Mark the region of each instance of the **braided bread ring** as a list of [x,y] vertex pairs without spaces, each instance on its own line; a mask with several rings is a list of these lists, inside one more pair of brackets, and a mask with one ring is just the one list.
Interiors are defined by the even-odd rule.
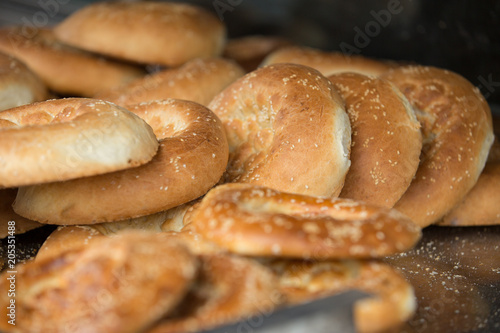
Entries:
[[255,256],[276,256],[302,258],[360,258],[385,256],[406,250],[412,247],[420,239],[420,228],[404,216],[396,211],[359,203],[346,199],[325,199],[303,195],[285,193],[267,188],[246,184],[225,184],[212,189],[202,200],[198,207],[192,213],[189,228],[222,247],[239,254]]
[[157,151],[158,145],[156,138],[150,126],[134,114],[113,104],[93,99],[68,98],[41,102],[25,105],[0,112],[0,185],[7,187],[23,186],[46,182],[59,181],[105,173],[137,166],[149,161]]
[[489,150],[494,139],[491,113],[488,104],[477,88],[458,74],[438,68],[421,66],[407,66],[389,71],[383,77],[396,85],[411,103],[422,126],[423,144],[420,164],[414,179],[407,191],[394,207],[405,214],[422,227],[427,226],[438,221],[449,211],[463,199],[467,192],[473,187],[485,165]]
[[168,209],[190,201],[204,194],[219,181],[226,167],[228,155],[227,142],[221,122],[209,109],[193,102],[177,100],[164,100],[138,104],[128,108],[151,125],[160,141],[159,151],[149,163],[139,167],[99,176],[78,179],[68,182],[61,182],[20,188],[13,208],[18,214],[43,223],[60,224],[88,224],[121,220],[147,215]]

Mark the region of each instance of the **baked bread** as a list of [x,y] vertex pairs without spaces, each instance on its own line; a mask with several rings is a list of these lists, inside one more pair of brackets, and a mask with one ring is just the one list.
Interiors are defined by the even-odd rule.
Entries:
[[0,111],[14,107],[39,101],[49,98],[49,93],[45,85],[38,76],[31,71],[26,65],[17,59],[6,54],[0,53]]
[[219,181],[227,165],[228,149],[226,137],[220,120],[206,107],[193,102],[171,99],[138,104],[128,108],[136,115],[150,124],[159,140],[159,150],[150,162],[138,167],[92,177],[81,178],[66,182],[48,183],[30,187],[26,186],[19,190],[14,207],[18,214],[43,223],[71,225],[116,221],[157,213],[196,199],[204,194]]
[[484,167],[494,137],[492,127],[492,116],[488,104],[477,88],[458,74],[439,68],[423,66],[406,66],[391,70],[382,76],[396,85],[411,103],[422,126],[423,146],[420,165],[414,179],[407,191],[394,206],[422,227],[427,226],[438,221],[464,198],[475,184]]
[[225,27],[215,15],[201,8],[186,4],[155,1],[143,1],[139,2],[121,1],[106,2],[97,2],[86,6],[72,14],[54,28],[55,35],[63,42],[76,47],[97,53],[136,62],[177,66],[195,58],[207,57],[221,55],[226,37]]
[[401,92],[388,81],[355,73],[344,73],[333,75],[328,77],[344,100],[352,129],[351,162],[340,197],[352,199],[390,208],[399,200],[409,186],[418,167],[420,154],[422,147],[422,137],[420,131],[420,125],[410,104]]
[[23,61],[33,72],[37,74],[49,89],[64,96],[92,97],[99,92],[124,84],[145,74],[144,70],[138,67],[104,58],[61,43],[54,35],[52,30],[47,28],[35,29],[26,31],[22,26],[0,28],[0,51],[11,55]]
[[230,150],[229,162],[224,179],[227,182],[240,182],[265,186],[286,192],[299,193],[320,196],[334,196],[340,193],[350,163],[351,129],[348,117],[345,111],[343,101],[333,88],[332,83],[314,69],[300,65],[288,64],[278,64],[261,68],[247,74],[229,86],[213,99],[209,106],[221,120],[226,131]]
[[131,112],[114,104],[98,100],[85,98],[68,98],[34,103],[13,108],[0,112],[0,186],[15,187],[72,179],[126,169],[143,164],[151,160],[158,150],[158,143],[151,127],[139,117]]

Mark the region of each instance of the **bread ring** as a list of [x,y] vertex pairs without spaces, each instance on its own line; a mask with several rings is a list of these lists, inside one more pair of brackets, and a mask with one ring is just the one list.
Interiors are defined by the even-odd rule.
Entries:
[[158,143],[151,127],[134,114],[113,104],[93,99],[69,98],[35,103],[6,110],[0,113],[0,186],[9,187],[22,186],[46,182],[59,181],[109,172],[137,166],[149,161],[157,151]]
[[165,100],[142,103],[128,108],[151,125],[160,142],[159,151],[149,163],[139,167],[108,174],[62,182],[20,188],[13,208],[18,214],[43,223],[58,224],[90,224],[128,219],[163,211],[195,199],[204,194],[219,181],[226,167],[228,155],[227,142],[221,122],[209,109],[193,102],[177,100]]
[[120,221],[101,223],[90,225],[76,225],[60,226],[48,236],[38,251],[36,256],[36,260],[40,260],[48,257],[55,256],[70,249],[82,246],[86,246],[102,237],[113,237],[125,232],[133,232],[168,233],[176,234],[183,228],[184,224],[183,220],[186,213],[192,206],[192,203],[187,203],[162,212],[136,218]]
[[350,123],[344,108],[343,102],[329,81],[314,69],[299,65],[287,64],[280,64],[262,68],[248,74],[236,81],[222,92],[209,104],[209,108],[217,114],[225,126],[230,148],[230,158],[224,181],[250,183],[270,187],[281,191],[323,196],[337,196],[343,185],[345,176],[350,165],[349,156],[351,141]]
[[0,53],[0,111],[14,107],[47,99],[49,95],[47,88],[37,75],[36,75],[23,63],[15,58],[2,53]]
[[411,185],[395,207],[422,227],[438,221],[450,210],[459,203],[476,182],[484,166],[494,138],[492,127],[492,117],[488,104],[477,88],[458,74],[438,68],[421,66],[406,66],[390,71],[382,77],[392,82],[402,91],[411,103],[422,126],[423,138],[423,147],[420,166]]
[[37,228],[43,226],[43,224],[27,219],[15,213],[12,208],[12,204],[14,201],[17,193],[17,189],[13,188],[9,188],[7,189],[0,189],[0,239],[5,238],[10,235],[18,235]]
[[186,4],[158,2],[102,2],[91,4],[74,13],[54,28],[56,36],[66,43],[86,50],[136,62],[160,64],[171,66],[176,66],[194,58],[214,56],[221,54],[226,36],[226,30],[221,21],[213,14],[201,8]]
[[281,290],[290,304],[302,303],[316,298],[339,293],[354,289],[370,293],[372,297],[357,301],[354,307],[354,320],[357,332],[364,333],[382,332],[399,327],[414,314],[417,306],[413,288],[400,274],[388,265],[378,261],[318,261],[314,262],[304,261],[293,261],[279,260],[268,264],[279,277]]
[[25,31],[26,27],[10,27],[0,29],[0,50],[21,60],[33,71],[38,75],[51,90],[64,95],[74,95],[86,97],[92,97],[97,93],[128,82],[144,75],[144,71],[137,67],[102,58],[95,55],[60,43],[54,36],[52,30],[46,29],[36,29]]
[[[186,293],[197,272],[198,260],[181,243],[173,241],[165,242],[163,237],[146,233],[130,233],[111,238],[103,238],[85,247],[76,248],[43,260],[36,260],[17,267],[15,299],[17,319],[15,329],[25,332],[136,332],[143,330],[176,306]],[[0,301],[2,305],[0,327],[5,332],[12,331],[12,326],[6,321],[9,302],[8,294],[9,286],[8,273],[4,273],[0,282]]]
[[255,70],[269,54],[279,49],[292,45],[291,42],[281,37],[275,36],[253,35],[236,38],[228,40],[223,51],[223,56],[227,58],[235,60],[239,64],[248,72]]
[[351,166],[345,180],[340,197],[363,201],[374,205],[378,205],[390,208],[399,200],[410,184],[419,164],[419,158],[422,146],[422,137],[420,131],[420,125],[410,105],[402,93],[387,81],[355,73],[343,73],[334,75],[328,77],[345,101],[352,129]]
[[221,254],[200,256],[201,262],[199,275],[187,296],[174,312],[170,314],[155,325],[148,333],[164,333],[197,332],[225,324],[235,322],[241,319],[264,314],[273,310],[283,302],[283,298],[277,287],[277,280],[270,270],[254,261],[245,258]]
[[316,69],[326,76],[343,72],[355,72],[366,75],[378,76],[397,65],[386,61],[380,61],[357,55],[348,56],[340,52],[326,52],[312,48],[293,46],[279,49],[267,56],[260,66],[265,66],[280,63],[293,63],[308,66]]
[[188,62],[181,67],[163,70],[138,79],[128,84],[112,90],[104,92],[95,97],[125,106],[153,100],[172,98],[194,101],[203,105],[207,105],[213,98],[217,94],[231,83],[244,74],[243,70],[236,64],[228,60],[216,58],[210,58],[206,59],[196,59]]
[[412,247],[420,239],[420,229],[406,217],[396,211],[360,203],[346,199],[326,199],[297,194],[289,194],[267,188],[246,184],[225,184],[212,189],[204,198],[192,214],[190,228],[218,245],[235,253],[254,256],[276,256],[300,258],[356,258],[379,257],[403,251]]
[[500,225],[500,206],[499,202],[500,194],[500,161],[496,162],[487,162],[477,182],[460,203],[444,216],[444,218],[436,224],[443,226],[468,226],[491,225]]

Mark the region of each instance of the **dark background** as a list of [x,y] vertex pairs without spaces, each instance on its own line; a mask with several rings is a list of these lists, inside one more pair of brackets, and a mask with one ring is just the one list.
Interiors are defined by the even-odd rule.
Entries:
[[[228,27],[229,38],[253,34],[274,35],[282,36],[297,44],[328,50],[348,51],[372,57],[408,61],[450,69],[463,75],[479,88],[491,104],[500,104],[500,0],[447,0],[443,1],[429,0],[362,0],[357,1],[295,0],[187,0],[186,2],[203,6],[221,18]],[[95,0],[0,0],[0,26],[16,24],[47,25],[55,24],[74,11]],[[373,13],[388,12],[389,3],[399,10],[390,16],[390,22],[384,26],[378,23]],[[368,29],[372,29],[368,41],[360,39],[359,32]]]

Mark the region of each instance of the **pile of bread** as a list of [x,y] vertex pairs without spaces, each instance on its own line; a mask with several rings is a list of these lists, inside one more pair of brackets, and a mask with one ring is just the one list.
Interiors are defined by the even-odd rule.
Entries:
[[0,29],[0,159],[0,192],[4,197],[2,222],[15,221],[17,234],[45,224],[61,226],[46,240],[35,260],[16,266],[16,326],[9,323],[7,271],[0,281],[1,331],[9,332],[195,332],[233,322],[265,314],[277,308],[357,288],[374,295],[355,304],[355,324],[360,332],[379,332],[398,327],[413,315],[416,305],[412,287],[400,274],[379,259],[411,249],[420,239],[422,228],[432,224],[455,225],[499,224],[498,187],[500,168],[489,106],[476,87],[459,75],[444,69],[369,59],[293,46],[275,37],[251,37],[227,41],[225,25],[209,12],[190,5],[161,2],[98,2],[83,8],[52,28],[10,27]]

